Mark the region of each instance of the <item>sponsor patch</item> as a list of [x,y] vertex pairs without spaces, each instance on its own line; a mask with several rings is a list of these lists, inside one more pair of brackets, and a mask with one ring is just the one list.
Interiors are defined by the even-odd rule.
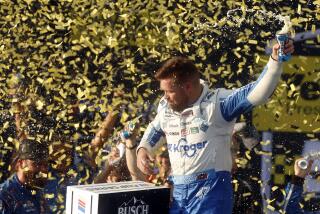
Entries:
[[190,125],[192,123],[190,122],[181,122],[180,125],[183,126]]
[[196,123],[200,123],[204,122],[204,119],[200,118],[201,117],[197,117],[193,119],[193,124]]
[[162,99],[159,104],[162,106],[166,104],[166,100],[164,99]]
[[155,145],[159,140],[165,133],[154,128],[151,128],[148,134],[147,139],[147,140],[152,147],[155,146]]
[[186,117],[193,116],[193,110],[189,110],[187,111],[182,113],[181,115],[182,117]]
[[189,133],[187,128],[183,128],[185,129],[181,129],[181,136],[187,136]]
[[200,130],[203,130],[201,131],[206,132],[208,130],[209,126],[209,125],[203,122],[200,126]]
[[179,124],[169,124],[169,128],[175,128],[179,127]]
[[199,133],[199,128],[197,127],[191,127],[190,130],[191,135],[192,134],[196,134]]
[[205,186],[203,187],[197,192],[196,197],[200,198],[198,199],[202,199],[206,196],[204,195],[207,195],[210,190],[210,187],[209,186]]
[[174,136],[179,135],[179,132],[166,132],[166,135]]
[[164,117],[167,118],[172,118],[174,116],[172,112],[168,110],[165,110],[165,112]]

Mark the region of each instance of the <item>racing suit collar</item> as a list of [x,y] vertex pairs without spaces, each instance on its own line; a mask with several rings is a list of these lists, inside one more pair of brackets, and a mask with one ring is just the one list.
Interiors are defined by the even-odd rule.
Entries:
[[182,111],[180,112],[174,111],[168,104],[167,106],[167,101],[162,97],[165,101],[166,102],[167,110],[168,111],[173,114],[177,115],[181,115],[185,114],[190,111],[190,108],[193,108],[195,106],[199,106],[206,96],[209,90],[209,88],[205,81],[201,79],[200,78],[200,83],[202,86],[202,90],[201,94],[197,100],[192,104],[190,105]]
[[205,81],[201,79],[200,78],[200,83],[202,86],[202,92],[198,99],[192,104],[190,105],[180,113],[182,114],[187,111],[189,111],[189,109],[195,106],[200,105],[200,104],[208,92],[209,89]]

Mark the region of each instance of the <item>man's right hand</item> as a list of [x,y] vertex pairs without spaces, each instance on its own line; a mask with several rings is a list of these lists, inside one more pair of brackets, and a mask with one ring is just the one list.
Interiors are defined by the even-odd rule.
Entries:
[[[294,52],[294,48],[293,41],[292,39],[289,39],[287,43],[285,45],[284,53],[287,54],[292,54]],[[273,59],[277,61],[279,60],[278,58],[278,54],[280,47],[281,46],[277,43],[273,46],[272,51],[272,55],[271,55]]]
[[144,174],[149,175],[154,174],[150,164],[154,162],[154,159],[148,151],[144,148],[140,148],[137,153],[137,165],[138,167]]
[[300,178],[305,178],[309,173],[311,171],[312,163],[313,165],[313,160],[309,160],[308,163],[308,165],[306,169],[302,169],[298,166],[298,162],[301,160],[303,160],[303,158],[299,158],[301,159],[297,159],[295,162],[294,169],[295,176],[302,177]]

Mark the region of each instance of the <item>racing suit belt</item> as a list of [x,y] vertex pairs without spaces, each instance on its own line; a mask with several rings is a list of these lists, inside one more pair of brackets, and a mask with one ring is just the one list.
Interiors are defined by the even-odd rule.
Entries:
[[[171,182],[176,185],[183,184],[188,184],[202,180],[212,179],[216,178],[217,174],[217,173],[214,169],[210,169],[210,170],[199,172],[189,175],[174,175],[170,176],[169,181],[173,181]],[[219,171],[219,173],[229,173],[230,175],[230,172],[226,171]]]

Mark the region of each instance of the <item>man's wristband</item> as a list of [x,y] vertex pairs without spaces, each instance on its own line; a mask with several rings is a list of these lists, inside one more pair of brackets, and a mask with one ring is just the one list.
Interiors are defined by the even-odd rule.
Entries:
[[277,62],[279,61],[277,60],[274,58],[273,59],[272,53],[270,56],[272,60],[276,61]]
[[126,148],[130,150],[131,150],[135,149],[138,145],[137,142],[136,144],[130,147],[129,148],[126,144]]

